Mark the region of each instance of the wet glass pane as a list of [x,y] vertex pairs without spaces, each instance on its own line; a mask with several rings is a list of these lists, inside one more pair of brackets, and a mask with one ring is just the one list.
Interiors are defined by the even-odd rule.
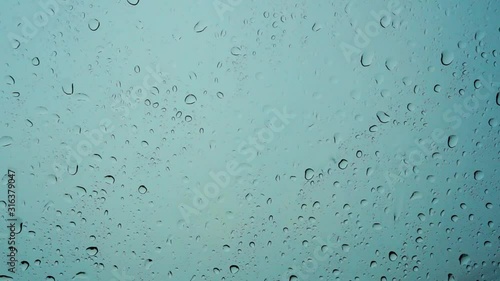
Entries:
[[0,175],[1,254],[0,280],[179,281],[303,281],[500,280],[500,81],[499,60],[500,36],[500,1],[454,1],[350,0],[298,1],[217,0],[197,1],[125,0],[103,1],[53,0],[26,1],[17,0],[0,2]]

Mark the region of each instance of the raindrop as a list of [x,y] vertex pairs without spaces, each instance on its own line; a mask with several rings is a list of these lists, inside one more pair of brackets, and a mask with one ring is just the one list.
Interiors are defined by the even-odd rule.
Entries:
[[196,96],[192,94],[188,94],[185,98],[185,100],[184,100],[186,104],[190,105],[194,104],[197,100]]
[[362,54],[360,62],[363,67],[367,67],[371,65],[373,61],[374,57],[374,53],[372,52],[366,52]]
[[386,68],[390,71],[393,71],[396,67],[398,63],[395,59],[388,59],[385,64]]
[[239,47],[235,47],[231,48],[231,53],[233,56],[237,56],[241,55],[241,48]]
[[142,185],[136,190],[138,190],[140,194],[146,194],[147,191],[148,193],[148,189],[143,185]]
[[115,182],[115,178],[111,175],[106,175],[104,178],[106,182],[106,183],[110,184],[114,184]]
[[338,164],[338,167],[342,170],[346,169],[348,165],[348,161],[346,159],[342,159]]
[[469,255],[465,254],[461,254],[459,257],[460,266],[461,265],[467,265],[470,261],[470,259]]
[[98,251],[98,248],[96,247],[88,247],[86,250],[88,255],[89,254],[90,256],[94,256],[97,255]]
[[441,54],[441,62],[444,66],[448,66],[449,65],[453,62],[454,58],[454,56],[452,52],[448,51],[443,51]]
[[39,66],[40,62],[39,58],[38,57],[34,57],[32,60],[32,64],[35,66]]
[[21,261],[21,268],[24,272],[25,271],[29,268],[30,265],[28,261]]
[[230,272],[234,274],[238,272],[239,271],[239,267],[235,265],[231,265],[230,268]]
[[100,24],[99,20],[95,19],[93,19],[89,21],[88,26],[91,31],[96,31],[98,28],[99,30]]
[[380,25],[384,28],[386,28],[390,25],[391,21],[390,17],[386,16],[383,16],[380,21]]
[[218,93],[217,91],[217,96],[219,99],[223,99],[224,98],[224,94],[223,93],[219,91]]
[[378,111],[376,114],[376,115],[378,119],[381,123],[388,123],[390,120],[390,116],[386,113],[382,111]]
[[68,91],[63,88],[65,87],[62,87],[63,92],[67,95],[72,95],[74,92],[74,84],[72,83],[69,90]]
[[476,170],[474,173],[474,179],[480,181],[478,180],[482,180],[484,177],[484,173],[480,170]]
[[310,168],[307,168],[305,171],[305,179],[309,181],[310,180],[314,177],[314,170]]
[[312,27],[312,31],[317,32],[322,29],[322,26],[316,23],[314,23]]
[[391,261],[395,261],[398,257],[398,256],[394,251],[390,251],[392,252],[389,252],[389,258]]
[[197,33],[200,33],[206,30],[207,26],[207,24],[206,24],[201,21],[200,21],[196,23],[194,27],[194,31]]
[[448,138],[448,146],[451,148],[453,148],[457,145],[458,141],[458,137],[455,135],[450,135]]
[[4,136],[0,138],[0,146],[3,147],[10,146],[12,144],[13,140],[13,138],[9,136]]
[[139,0],[127,0],[127,1],[130,5],[134,6],[139,5],[137,4],[141,1]]

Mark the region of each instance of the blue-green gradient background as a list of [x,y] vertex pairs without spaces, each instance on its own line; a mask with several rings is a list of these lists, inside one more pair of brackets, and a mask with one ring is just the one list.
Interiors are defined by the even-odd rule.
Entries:
[[[211,0],[203,1],[117,0],[109,1],[19,0],[0,2],[0,144],[1,204],[0,251],[2,258],[0,280],[207,281],[399,280],[500,281],[500,144],[500,72],[498,67],[500,47],[500,1],[404,1],[400,0],[304,1]],[[7,169],[16,170],[17,261],[15,274],[8,272]]]

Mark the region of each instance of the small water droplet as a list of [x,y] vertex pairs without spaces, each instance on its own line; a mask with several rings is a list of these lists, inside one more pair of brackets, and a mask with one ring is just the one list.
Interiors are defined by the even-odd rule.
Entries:
[[13,138],[9,136],[4,136],[0,138],[0,146],[3,147],[10,146],[12,144],[13,140]]

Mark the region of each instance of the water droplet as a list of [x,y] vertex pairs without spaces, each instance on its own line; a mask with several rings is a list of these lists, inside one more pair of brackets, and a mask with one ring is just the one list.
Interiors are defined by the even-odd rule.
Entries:
[[348,165],[348,161],[346,159],[342,159],[338,164],[338,167],[342,170],[346,169]]
[[224,98],[224,94],[221,92],[217,92],[217,96],[219,99],[223,99]]
[[459,261],[460,265],[466,265],[470,262],[470,258],[469,255],[465,254],[461,254],[459,257]]
[[230,268],[230,272],[234,274],[238,272],[239,271],[239,267],[236,265],[231,265]]
[[382,111],[378,111],[376,114],[376,115],[378,119],[381,123],[388,123],[390,120],[390,116],[386,113]]
[[110,184],[114,184],[115,182],[115,178],[111,175],[106,175],[104,178],[106,183]]
[[147,188],[143,185],[140,185],[138,188],[138,192],[141,194],[145,194],[147,192]]
[[196,96],[192,94],[188,94],[185,98],[185,103],[189,105],[190,105],[194,104],[197,100]]
[[194,25],[194,30],[196,33],[200,33],[204,31],[205,31],[208,26],[204,22],[200,21],[198,22]]
[[394,251],[390,251],[392,252],[389,252],[389,258],[391,261],[395,261],[398,257],[398,256]]
[[312,27],[312,31],[317,32],[322,29],[322,26],[320,24],[314,23]]
[[9,136],[4,136],[0,138],[0,146],[3,147],[10,146],[12,144],[13,140],[13,138]]
[[91,19],[88,24],[88,26],[91,31],[95,31],[99,29],[100,25],[100,24],[99,20],[95,19]]
[[395,59],[388,59],[385,64],[386,68],[390,71],[392,71],[397,67],[398,63]]
[[32,59],[32,63],[34,66],[38,66],[40,63],[40,61],[38,57],[35,57]]
[[476,170],[474,173],[474,179],[480,181],[478,180],[482,180],[484,177],[484,173],[480,170]]
[[371,65],[373,61],[374,57],[374,53],[369,51],[362,54],[360,62],[363,67],[367,67]]
[[448,51],[443,51],[441,54],[441,62],[444,66],[448,66],[449,65],[453,62],[454,58],[454,54],[452,52]]
[[310,168],[307,168],[305,171],[305,179],[309,181],[310,180],[314,177],[314,170]]
[[88,247],[86,250],[88,255],[89,254],[90,256],[94,256],[97,255],[98,251],[98,248],[96,247]]
[[453,148],[457,145],[458,141],[458,137],[455,135],[450,135],[448,138],[448,146],[451,148]]
[[383,28],[387,28],[391,23],[391,18],[387,16],[383,16],[380,20],[380,24]]
[[130,5],[135,6],[139,4],[140,0],[127,0],[127,1]]
[[29,268],[30,265],[28,261],[21,261],[20,266],[21,264],[21,268],[24,272],[25,271]]

